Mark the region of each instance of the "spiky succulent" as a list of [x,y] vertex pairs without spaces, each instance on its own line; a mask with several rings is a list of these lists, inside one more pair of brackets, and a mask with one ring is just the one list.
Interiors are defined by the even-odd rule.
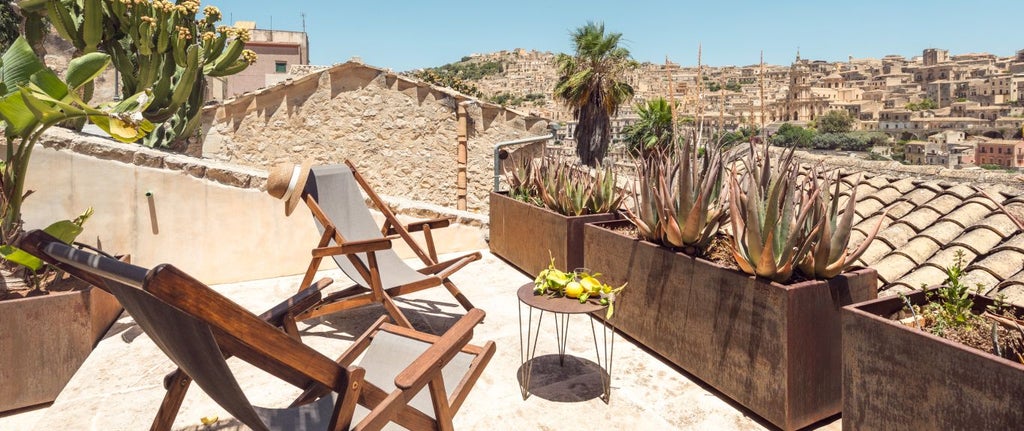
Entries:
[[[856,193],[860,178],[854,185],[841,213],[839,210],[841,182],[836,171],[827,175],[819,175],[817,167],[810,169],[809,178],[813,181],[822,180],[826,187],[820,187],[819,203],[813,207],[810,219],[814,222],[816,234],[811,238],[812,245],[808,253],[798,265],[802,273],[816,279],[825,279],[834,277],[849,268],[866,250],[878,232],[885,217],[885,213],[856,250],[850,251],[848,245],[852,231],[852,226],[856,201]],[[828,184],[833,184],[831,192]]]
[[599,166],[595,169],[545,157],[540,164],[535,177],[536,189],[545,207],[563,215],[573,216],[614,212],[619,208],[624,197],[624,191],[616,186],[617,176],[611,166]]
[[733,232],[732,251],[738,265],[742,271],[778,282],[787,282],[791,277],[794,270],[810,248],[821,226],[815,226],[809,233],[805,227],[815,205],[819,205],[819,187],[817,182],[800,178],[798,164],[794,162],[792,148],[784,152],[778,160],[772,160],[768,146],[764,145],[761,153],[752,144],[748,156],[742,160],[743,173],[733,169],[729,179],[729,202]]
[[721,153],[714,148],[708,148],[702,156],[690,140],[686,140],[680,149],[653,152],[639,162],[638,173],[640,189],[635,191],[635,211],[627,210],[627,216],[637,227],[641,237],[650,241],[681,249],[695,255],[706,248],[728,218],[723,198],[723,167]]

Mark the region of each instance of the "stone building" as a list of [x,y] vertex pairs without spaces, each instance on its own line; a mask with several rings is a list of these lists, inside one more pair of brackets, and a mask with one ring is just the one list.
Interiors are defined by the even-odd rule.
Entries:
[[978,143],[976,159],[979,165],[994,165],[1006,168],[1019,168],[1024,167],[1024,140],[1011,140],[993,139]]
[[[380,193],[443,206],[456,207],[459,193],[457,180],[462,169],[467,177],[467,210],[485,213],[493,180],[494,146],[500,142],[548,134],[548,120],[468,97],[460,93],[356,62],[346,62],[323,71],[288,80],[207,108],[203,117],[204,140],[201,152],[205,157],[266,170],[278,163],[310,160],[318,164],[333,164],[351,160]],[[459,165],[459,118],[464,114],[467,126],[466,165]]]
[[309,65],[309,43],[307,33],[300,31],[257,29],[255,22],[247,21],[235,22],[235,27],[245,28],[250,31],[251,39],[245,44],[246,48],[255,51],[258,60],[240,73],[222,78],[210,78],[210,100],[222,100],[234,97],[240,94],[269,86],[293,77],[291,70],[293,66]]

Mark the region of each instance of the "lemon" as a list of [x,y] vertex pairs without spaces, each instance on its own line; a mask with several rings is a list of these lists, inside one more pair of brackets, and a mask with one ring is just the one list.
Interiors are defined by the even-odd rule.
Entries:
[[575,281],[572,281],[566,284],[564,291],[565,296],[572,298],[577,298],[584,292],[584,287],[580,283]]

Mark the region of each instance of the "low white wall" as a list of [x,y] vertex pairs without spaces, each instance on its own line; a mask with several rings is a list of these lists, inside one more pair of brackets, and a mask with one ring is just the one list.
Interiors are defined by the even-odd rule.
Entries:
[[[111,253],[131,253],[134,263],[148,267],[161,263],[171,263],[209,284],[268,278],[304,272],[319,238],[308,209],[301,203],[291,217],[285,217],[282,202],[263,192],[266,172],[168,153],[61,130],[53,130],[34,151],[26,188],[35,191],[25,202],[23,212],[26,229],[41,228],[56,220],[75,217],[91,205],[95,212],[78,241],[96,245]],[[483,236],[485,221],[467,214],[456,214],[462,222],[434,233],[441,253],[486,248]],[[438,216],[431,211],[446,212],[444,208],[419,209],[424,216]],[[400,254],[411,258],[411,251],[396,242]],[[405,208],[417,207],[402,202]]]

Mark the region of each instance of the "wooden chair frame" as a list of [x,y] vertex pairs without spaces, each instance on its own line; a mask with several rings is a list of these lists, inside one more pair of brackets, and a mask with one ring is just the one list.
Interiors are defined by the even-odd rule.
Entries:
[[[402,225],[387,205],[375,192],[350,161],[346,159],[345,164],[349,167],[360,188],[366,193],[375,208],[381,212],[385,219],[381,231],[383,238],[347,242],[313,196],[303,191],[303,200],[309,208],[314,218],[325,228],[318,245],[312,251],[312,259],[300,286],[306,286],[312,281],[324,257],[345,255],[370,286],[354,286],[328,296],[296,317],[303,320],[375,303],[381,303],[387,312],[397,324],[412,329],[411,324],[393,301],[394,297],[441,285],[447,289],[465,310],[472,310],[474,306],[448,277],[468,264],[481,258],[481,254],[476,252],[442,262],[438,261],[432,230],[450,226],[453,217],[433,219]],[[386,289],[382,288],[375,252],[391,248],[392,241],[400,238],[408,245],[425,266],[417,271],[429,277],[420,281]],[[412,236],[411,232],[422,232],[426,243],[426,252]],[[368,265],[356,257],[355,253],[366,253]],[[329,246],[332,240],[338,245]]]
[[[291,406],[302,405],[330,392],[338,393],[330,430],[357,429],[376,430],[393,421],[413,430],[452,429],[452,419],[494,353],[494,343],[489,341],[482,348],[470,344],[474,327],[484,318],[484,311],[472,309],[440,337],[385,323],[385,315],[369,329],[336,361],[301,343],[284,322],[281,330],[273,324],[293,320],[290,315],[319,297],[319,285],[313,285],[258,317],[171,265],[164,264],[148,270],[88,253],[89,265],[79,258],[68,258],[70,247],[42,231],[29,232],[19,243],[19,247],[68,273],[109,292],[107,282],[114,282],[144,291],[163,302],[207,324],[225,357],[235,356],[305,391]],[[395,389],[388,392],[363,380],[364,368],[352,365],[355,359],[366,350],[381,331],[432,344],[395,378]],[[180,368],[165,378],[166,393],[151,430],[170,430],[191,380]],[[441,370],[460,351],[474,356],[470,366],[449,397],[446,393]],[[433,419],[406,404],[424,387],[429,391],[434,409]],[[357,402],[372,411],[353,426],[352,421]]]

